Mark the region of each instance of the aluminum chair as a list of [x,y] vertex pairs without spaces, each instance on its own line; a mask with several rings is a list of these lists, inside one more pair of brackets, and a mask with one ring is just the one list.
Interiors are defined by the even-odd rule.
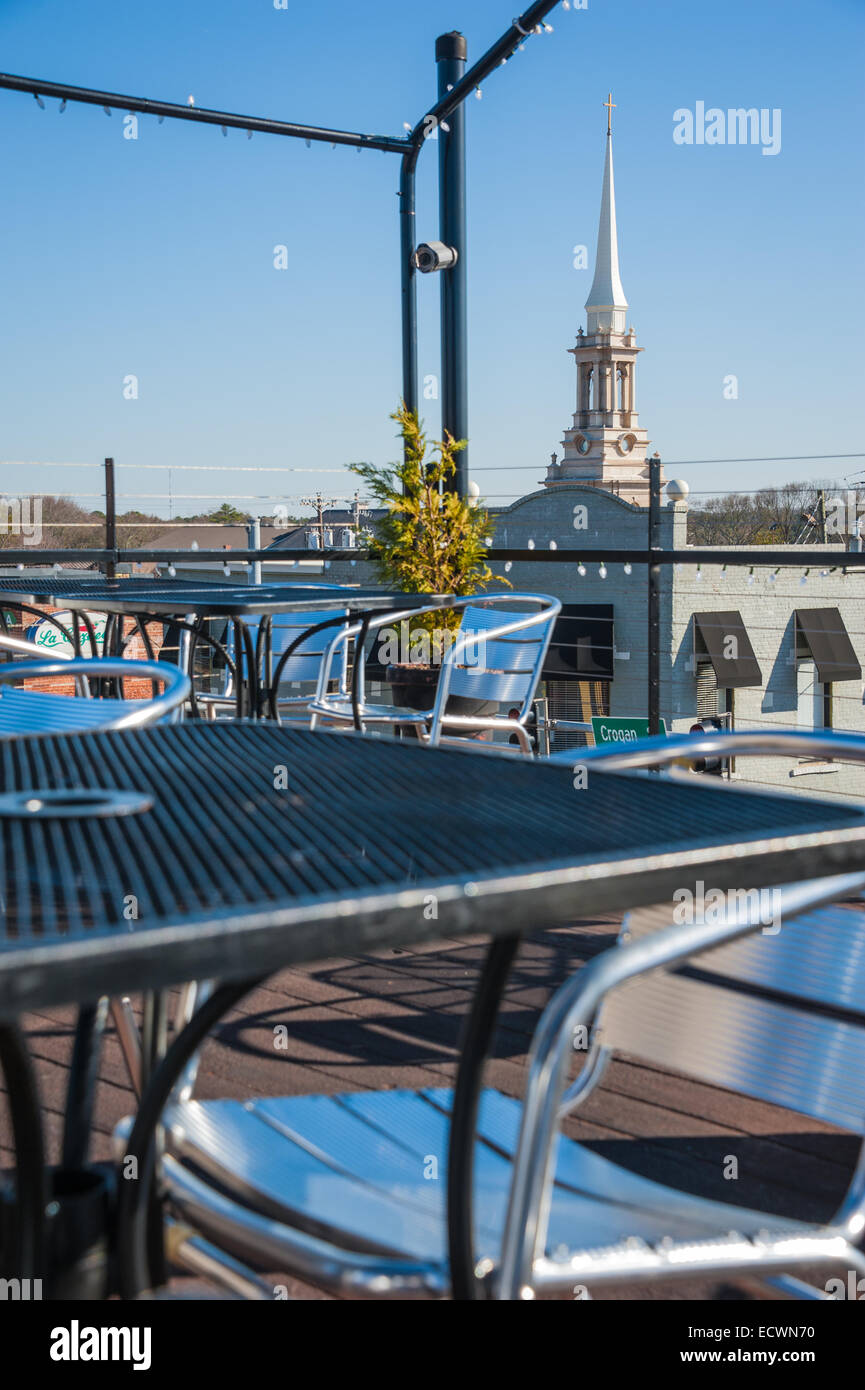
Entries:
[[[177,719],[190,690],[190,681],[181,671],[164,663],[99,657],[95,658],[45,657],[43,650],[31,643],[0,633],[0,650],[38,659],[0,663],[0,740],[32,733],[78,732],[94,729],[129,729]],[[120,678],[142,678],[164,684],[163,693],[148,700],[131,700],[120,697],[91,698],[90,681]],[[53,676],[71,676],[75,679],[76,695],[8,688],[13,682]]]
[[[489,1089],[481,1094],[473,1185],[477,1266],[493,1296],[506,1299],[606,1285],[714,1275],[782,1276],[784,1293],[822,1297],[789,1277],[804,1265],[865,1274],[865,1146],[837,1215],[823,1226],[700,1198],[639,1176],[558,1134],[560,1123],[597,1086],[610,1053],[620,1048],[717,1085],[841,1126],[860,1136],[865,1132],[865,912],[821,907],[865,888],[863,873],[783,887],[775,901],[784,925],[778,935],[758,935],[765,924],[752,898],[728,903],[715,924],[670,925],[673,909],[632,915],[618,944],[582,967],[551,999],[536,1031],[524,1104]],[[194,1065],[183,1074],[163,1117],[166,1148],[161,1181],[171,1209],[208,1243],[209,1270],[231,1287],[254,1286],[255,1270],[282,1269],[337,1292],[374,1296],[445,1296],[449,1289],[444,1183],[452,1093],[443,1089],[201,1102],[193,1099]],[[663,741],[593,758],[654,761],[714,753],[779,751],[779,735],[724,735]],[[800,736],[796,746],[865,763],[865,739]],[[576,1029],[593,1028],[588,1058],[574,1085],[567,1085]],[[700,957],[699,978],[676,970]],[[182,1235],[171,1250],[184,1263]],[[118,1130],[120,1153],[130,1123]]]
[[[358,713],[361,730],[386,727],[415,729],[420,740],[431,745],[465,743],[468,735],[489,730],[516,737],[520,753],[532,755],[531,739],[526,728],[554,624],[562,606],[558,599],[545,595],[506,593],[453,601],[444,606],[431,605],[381,616],[369,622],[365,631],[372,633],[424,615],[463,610],[460,627],[443,657],[433,707],[427,712],[359,700]],[[327,694],[330,665],[349,642],[363,634],[361,623],[349,624],[331,643],[323,665],[318,689],[310,707],[312,728],[326,718],[334,727],[355,725],[352,702],[342,694]],[[495,704],[510,703],[519,710],[516,720],[497,714],[459,714],[448,708],[451,697]],[[364,655],[359,642],[355,658],[360,664],[356,687],[363,693]]]
[[[276,705],[281,723],[308,726],[310,704],[318,688],[321,667],[333,639],[333,627],[314,632],[282,663],[281,658],[303,633],[330,619],[348,618],[348,609],[331,611],[279,614],[273,617],[271,629],[271,668],[275,675],[278,671],[279,689]],[[208,718],[216,718],[220,710],[236,710],[236,686],[232,670],[227,667],[222,689],[216,693],[195,693],[195,703],[205,710]],[[347,664],[343,645],[331,664],[330,679],[335,682],[342,698],[349,698],[346,682]],[[246,623],[253,645],[257,644],[261,620],[257,618]],[[288,694],[292,686],[307,686],[306,693]],[[232,640],[231,655],[233,661],[237,661],[236,644]],[[340,586],[319,586],[323,588]]]

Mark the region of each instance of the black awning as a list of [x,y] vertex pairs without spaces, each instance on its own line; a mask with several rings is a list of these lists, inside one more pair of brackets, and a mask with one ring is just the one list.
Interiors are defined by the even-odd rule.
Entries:
[[573,605],[563,604],[561,612],[555,623],[541,678],[548,680],[611,680],[613,676],[613,605]]
[[844,680],[861,679],[862,670],[838,608],[796,610],[797,631],[802,633],[815,662],[819,679],[823,684]]
[[733,688],[762,686],[763,678],[740,613],[735,611],[699,613],[693,614],[695,631],[695,653],[699,657],[701,641],[714,670],[718,686],[722,688]]

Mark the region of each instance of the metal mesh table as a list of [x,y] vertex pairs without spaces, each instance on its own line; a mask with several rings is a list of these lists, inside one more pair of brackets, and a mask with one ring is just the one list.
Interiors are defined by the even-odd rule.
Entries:
[[[0,886],[3,912],[0,942],[0,1017],[33,1007],[165,986],[195,977],[246,978],[298,962],[439,936],[482,931],[496,935],[659,900],[701,878],[710,886],[751,888],[865,865],[865,817],[857,808],[657,777],[591,771],[587,785],[576,790],[568,767],[241,722],[229,724],[190,723],[135,732],[32,737],[0,746]],[[434,894],[437,915],[425,910]]]
[[0,578],[0,604],[5,594],[10,604],[55,603],[74,609],[89,607],[112,613],[131,615],[180,616],[192,612],[211,617],[277,614],[297,610],[326,612],[338,600],[347,606],[379,611],[445,601],[429,595],[396,593],[381,589],[299,584],[292,582],[250,585],[182,580],[161,581],[136,577],[107,580],[103,577],[92,579],[74,579],[38,576],[25,578]]

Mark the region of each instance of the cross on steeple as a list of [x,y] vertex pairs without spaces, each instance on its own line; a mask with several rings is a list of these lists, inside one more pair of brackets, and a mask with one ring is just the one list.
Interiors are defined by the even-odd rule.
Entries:
[[618,104],[612,103],[611,96],[611,91],[608,95],[608,102],[601,104],[608,109],[608,121],[607,134],[611,135],[611,117],[612,111],[616,106]]

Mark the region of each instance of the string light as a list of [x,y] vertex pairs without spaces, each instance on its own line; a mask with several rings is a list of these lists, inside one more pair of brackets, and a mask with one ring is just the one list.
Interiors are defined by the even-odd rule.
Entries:
[[702,570],[700,566],[698,566],[695,577],[696,582],[701,582],[703,578]]
[[483,95],[482,90],[479,86],[475,90],[475,97],[477,100],[481,100]]
[[34,92],[33,94],[36,102],[40,109],[45,110],[45,105],[38,93]]
[[530,538],[527,542],[527,548],[530,550],[534,550],[535,546],[535,541]]
[[226,562],[223,567],[223,572],[226,577],[230,577],[231,572],[230,567]]
[[103,106],[102,110],[105,112],[106,116],[111,116],[111,106]]
[[228,132],[227,127],[223,126],[221,126],[221,128],[222,133],[223,137],[227,137]]
[[775,568],[777,569],[768,576],[768,583],[775,583],[779,572],[779,568]]
[[585,577],[586,573],[586,568],[584,564],[580,562],[577,568],[578,575],[581,577]]
[[630,561],[629,561],[624,564],[623,569],[626,576],[630,576],[632,573],[632,565]]
[[607,572],[606,565],[603,563],[600,564],[598,573],[600,578],[603,580],[607,578]]
[[752,566],[749,571],[747,582],[748,586],[752,586],[755,582],[754,569]]
[[505,564],[504,568],[506,573],[510,572],[512,565],[512,561],[508,560]]
[[59,108],[59,114],[61,114],[65,111],[67,104],[67,99],[64,97],[61,102]]
[[726,579],[727,572],[727,568],[726,563],[722,568],[719,578],[722,580]]
[[173,563],[168,566],[168,575],[172,578],[176,577],[176,568]]
[[808,581],[808,577],[810,573],[810,569],[806,569],[803,575],[800,580],[800,586],[805,586]]
[[557,550],[557,543],[554,539],[549,542],[549,550],[553,551]]

